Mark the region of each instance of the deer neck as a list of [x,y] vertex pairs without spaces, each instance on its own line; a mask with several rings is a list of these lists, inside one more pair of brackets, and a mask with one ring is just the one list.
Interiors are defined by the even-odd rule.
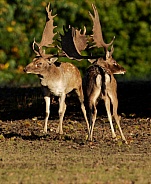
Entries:
[[56,83],[54,82],[57,81],[60,79],[61,75],[60,67],[58,67],[54,64],[52,64],[48,66],[45,71],[40,74],[39,77],[41,81],[41,84],[44,86],[49,86],[51,82],[52,83]]
[[46,69],[43,71],[41,75],[44,77],[42,78],[47,78],[52,79],[53,77],[53,79],[58,76],[60,75],[60,68],[58,67],[54,64],[49,64],[51,65],[48,65]]
[[100,58],[94,63],[102,67],[104,67],[108,68],[108,64],[107,61],[106,61],[102,58]]

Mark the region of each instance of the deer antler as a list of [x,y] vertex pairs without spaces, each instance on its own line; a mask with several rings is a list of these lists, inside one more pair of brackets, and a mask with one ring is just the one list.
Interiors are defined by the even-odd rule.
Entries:
[[78,52],[81,53],[81,51],[85,50],[85,49],[87,46],[87,39],[85,33],[86,35],[86,28],[84,25],[84,30],[82,35],[81,32],[81,28],[80,30],[74,29],[73,30],[73,35],[74,33],[73,39],[75,46]]
[[[67,32],[64,28],[64,35],[61,35],[61,43],[62,49],[65,53],[70,59],[75,59],[79,60],[84,59],[95,59],[101,57],[99,56],[83,56],[82,57],[81,52],[83,49],[84,51],[87,46],[87,39],[85,33],[86,33],[86,29],[84,26],[84,31],[82,35],[81,33],[81,29],[80,31],[72,27],[72,28],[69,27]],[[108,47],[112,45],[114,41],[115,37],[114,37],[110,43],[105,43],[103,39],[101,26],[99,18],[98,12],[95,5],[93,3],[92,6],[94,12],[94,16],[89,12],[90,17],[92,18],[93,24],[93,38],[95,45],[92,47],[97,46],[98,48],[103,47],[104,49],[106,54],[106,58],[108,55],[108,57],[112,55],[113,51],[113,47],[111,50],[111,52],[108,51]]]
[[92,6],[94,13],[94,17],[89,11],[89,14],[93,22],[93,39],[95,43],[98,48],[101,47],[103,47],[107,53],[107,51],[109,46],[110,46],[113,44],[115,37],[114,37],[110,43],[106,44],[103,39],[101,26],[99,18],[98,12],[95,5],[93,3]]
[[84,30],[82,35],[81,30],[78,30],[73,27],[69,27],[71,26],[68,27],[67,32],[63,26],[64,34],[65,35],[61,35],[60,33],[61,39],[61,41],[60,41],[62,49],[67,57],[70,59],[82,60],[83,59],[95,59],[101,57],[99,56],[83,56],[81,55],[81,51],[85,50],[85,49],[87,46],[87,38],[85,34],[86,33],[86,29],[84,26]]
[[67,56],[68,58],[73,59],[82,60],[80,59],[85,59],[86,56],[81,56],[81,51],[85,49],[87,46],[87,39],[85,33],[86,33],[86,29],[84,26],[84,31],[82,35],[81,33],[81,29],[80,31],[74,28],[69,26],[69,27],[66,32],[65,27],[63,27],[64,33],[64,35],[60,35],[61,37],[61,45],[62,49]]
[[[56,33],[53,33],[53,29],[57,27],[58,26],[53,26],[53,18],[57,15],[52,16],[52,10],[50,10],[50,2],[46,8],[47,16],[46,24],[42,35],[42,38],[40,43],[38,43],[36,42],[34,38],[33,47],[33,49],[37,56],[42,56],[46,58],[50,56],[51,56],[53,55],[48,55],[44,53],[46,52],[42,50],[43,45],[44,46],[48,47],[52,47],[53,46],[49,46],[53,43],[53,39]],[[37,52],[34,47],[35,47],[35,43],[38,47],[39,49]]]

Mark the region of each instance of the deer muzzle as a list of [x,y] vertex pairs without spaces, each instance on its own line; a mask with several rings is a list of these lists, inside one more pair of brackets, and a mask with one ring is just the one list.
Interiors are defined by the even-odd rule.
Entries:
[[26,74],[27,71],[26,66],[23,70]]
[[22,70],[26,73],[30,73],[27,67],[27,66]]

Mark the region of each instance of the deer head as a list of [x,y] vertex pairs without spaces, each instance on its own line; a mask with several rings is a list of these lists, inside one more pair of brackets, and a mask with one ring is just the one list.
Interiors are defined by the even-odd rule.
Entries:
[[125,74],[126,70],[123,68],[125,67],[123,67],[116,62],[112,56],[112,54],[114,50],[113,46],[112,45],[110,53],[109,50],[106,55],[106,56],[105,60],[104,58],[99,58],[94,60],[90,59],[89,60],[90,63],[99,65],[100,66],[109,74]]
[[[105,44],[102,34],[102,30],[99,18],[98,12],[95,5],[93,3],[92,6],[94,13],[94,17],[89,11],[89,14],[93,22],[93,35],[92,35],[94,42],[94,46],[99,47],[97,48],[103,47],[105,52],[105,60],[104,58],[100,58],[96,61],[93,63],[100,65],[108,74],[112,73],[113,74],[123,74],[127,71],[113,59],[112,55],[114,51],[113,44],[115,37],[115,35],[113,38],[111,42],[107,44],[106,42]],[[111,51],[108,50],[108,46],[109,48],[111,45]],[[92,64],[92,60],[88,60],[91,62]]]
[[53,57],[51,58],[44,58],[40,56],[38,56],[34,58],[33,61],[24,68],[24,72],[29,73],[36,74],[40,74],[42,77],[46,72],[48,70],[49,70],[50,65],[55,62],[58,58]]

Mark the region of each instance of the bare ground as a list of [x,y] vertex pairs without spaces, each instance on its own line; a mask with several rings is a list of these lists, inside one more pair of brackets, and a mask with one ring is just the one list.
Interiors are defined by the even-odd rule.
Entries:
[[63,127],[64,135],[57,135],[55,131],[58,123],[58,107],[57,98],[53,98],[51,108],[51,114],[48,127],[48,134],[43,134],[43,130],[45,110],[44,102],[42,97],[40,88],[1,88],[0,91],[0,183],[78,183],[94,183],[98,184],[105,183],[131,183],[147,184],[151,183],[151,112],[151,82],[125,82],[118,84],[119,109],[118,112],[122,117],[121,126],[129,144],[125,145],[121,140],[117,127],[115,125],[118,141],[112,140],[110,127],[106,115],[104,105],[100,102],[98,105],[98,116],[94,132],[94,142],[86,142],[87,132],[86,125],[80,109],[80,105],[76,97],[72,94],[68,95],[67,100],[67,110],[65,115]]

